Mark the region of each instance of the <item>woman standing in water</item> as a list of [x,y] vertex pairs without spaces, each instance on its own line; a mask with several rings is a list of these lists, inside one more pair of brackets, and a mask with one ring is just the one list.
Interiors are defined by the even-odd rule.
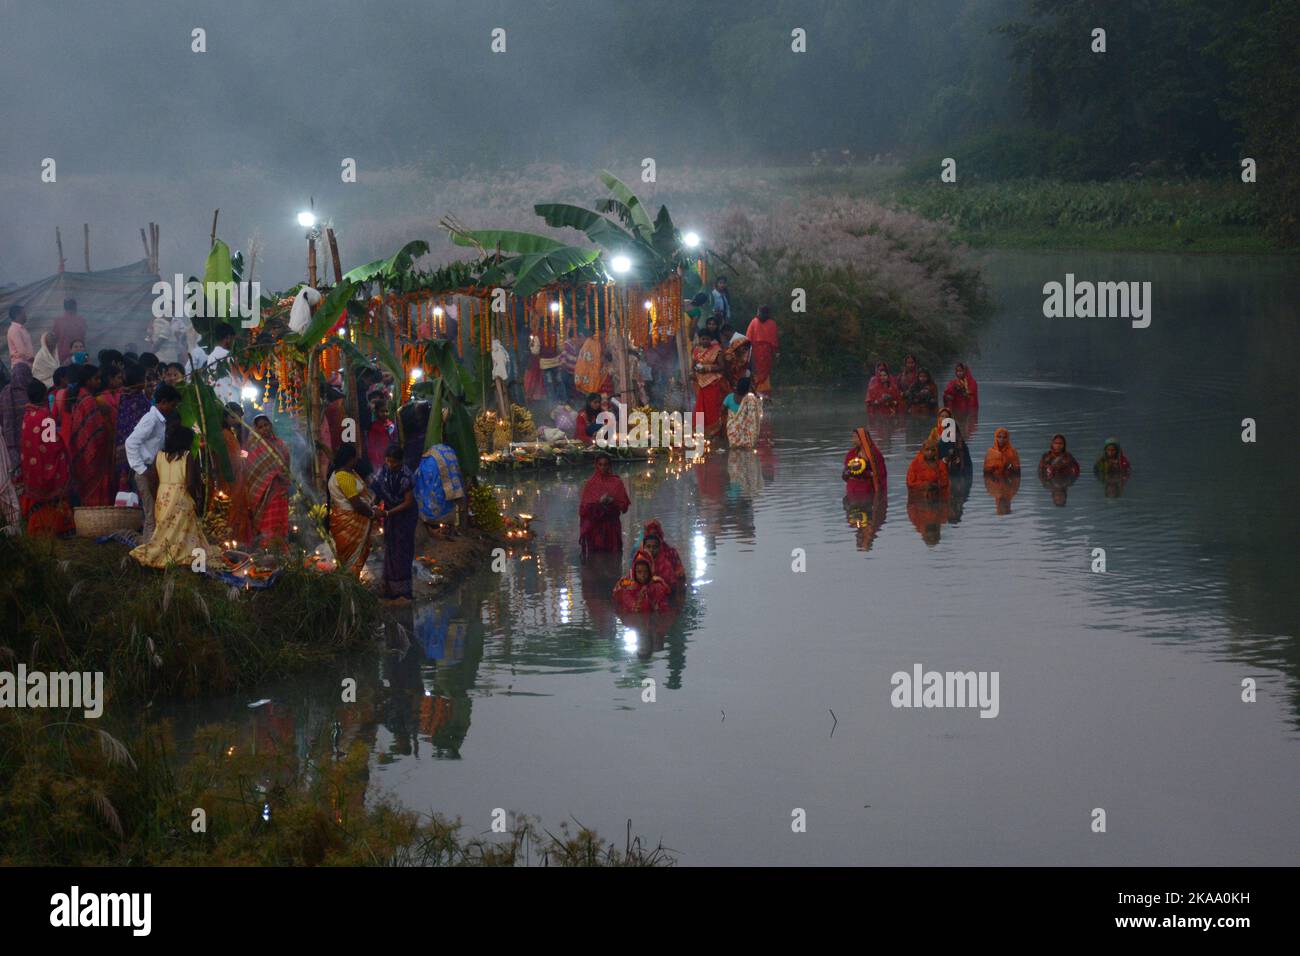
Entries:
[[666,542],[662,525],[657,519],[653,519],[644,526],[642,541],[642,549],[652,557],[654,571],[668,586],[670,591],[677,591],[685,586],[686,573],[678,551]]
[[946,404],[957,414],[963,414],[977,409],[979,405],[978,386],[971,372],[964,363],[958,362],[954,370],[954,377],[945,387],[943,395]]
[[751,392],[751,379],[746,376],[737,381],[734,392],[724,400],[724,406],[727,410],[726,431],[729,447],[736,449],[751,449],[755,447],[762,418],[762,402]]
[[622,480],[612,472],[610,456],[601,452],[596,456],[594,473],[583,486],[579,505],[580,527],[580,544],[584,553],[622,551],[621,515],[630,508],[630,500]]
[[1018,451],[1011,445],[1009,431],[1001,427],[995,430],[995,438],[993,446],[988,449],[984,462],[983,469],[984,474],[996,477],[1008,476],[1020,473],[1021,467]]
[[1094,472],[1096,476],[1104,480],[1113,480],[1127,477],[1130,472],[1130,464],[1122,449],[1117,438],[1111,437],[1106,440],[1102,453],[1094,465]]
[[884,362],[879,362],[875,368],[874,374],[869,381],[865,402],[870,410],[877,411],[895,411],[902,402],[901,390],[889,372],[888,365]]
[[919,369],[912,382],[902,393],[902,399],[908,410],[912,412],[934,412],[937,406],[938,400],[937,388],[928,369]]
[[854,443],[844,456],[844,465],[841,476],[845,484],[845,496],[852,498],[870,498],[886,490],[887,482],[886,468],[883,456],[865,428],[859,428],[854,430]]
[[616,585],[613,594],[615,609],[621,613],[642,613],[663,611],[668,607],[669,588],[662,578],[654,574],[652,557],[644,550],[638,550],[634,557],[630,574],[620,579]]
[[1049,449],[1041,456],[1038,468],[1039,477],[1044,479],[1077,478],[1080,472],[1080,467],[1076,458],[1068,451],[1065,436],[1059,433],[1053,436]]

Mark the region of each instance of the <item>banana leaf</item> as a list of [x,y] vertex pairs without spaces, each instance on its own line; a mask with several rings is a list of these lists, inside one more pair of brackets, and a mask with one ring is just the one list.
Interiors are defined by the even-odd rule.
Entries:
[[645,241],[649,242],[654,231],[654,227],[647,212],[636,195],[620,180],[607,171],[601,170],[600,179],[616,200],[624,204],[627,208],[632,220],[636,234]]
[[568,246],[564,246],[552,252],[521,255],[506,260],[485,272],[482,277],[483,284],[500,284],[506,277],[513,276],[511,291],[517,296],[526,297],[572,273],[590,265],[600,257],[600,250]]
[[558,203],[534,204],[534,211],[550,226],[560,228],[572,228],[582,231],[591,241],[604,248],[613,251],[629,250],[637,244],[636,237],[597,213],[575,205]]
[[409,270],[414,260],[429,253],[428,243],[423,240],[412,240],[404,245],[397,253],[386,259],[375,260],[355,268],[344,274],[343,278],[344,282],[363,283],[379,278],[386,283],[391,282]]
[[450,415],[443,429],[443,442],[448,445],[456,452],[463,478],[467,480],[476,479],[480,472],[479,452],[472,419],[464,405],[456,401],[452,406]]
[[652,245],[663,259],[670,261],[674,258],[680,246],[680,240],[670,215],[666,206],[661,206],[655,222]]
[[[233,465],[228,456],[222,429],[222,424],[226,410],[212,387],[198,375],[194,375],[182,388],[182,400],[180,408],[181,422],[188,427],[199,426],[214,467],[225,481],[232,481],[234,477]],[[199,435],[196,433],[192,450],[195,460],[199,460]]]
[[[201,337],[201,342],[205,348],[211,348],[213,344],[210,338],[217,324],[227,318],[227,308],[211,309],[207,308],[206,295],[210,283],[223,284],[233,282],[233,271],[230,250],[223,241],[217,240],[211,249],[205,265],[203,284],[205,299],[202,316],[193,316],[191,320]],[[215,311],[219,314],[208,314]]]
[[549,252],[566,247],[564,242],[537,234],[519,231],[505,230],[471,230],[464,232],[455,232],[450,234],[453,243],[464,247],[478,247],[490,252],[499,247],[503,253],[518,254],[529,254]]

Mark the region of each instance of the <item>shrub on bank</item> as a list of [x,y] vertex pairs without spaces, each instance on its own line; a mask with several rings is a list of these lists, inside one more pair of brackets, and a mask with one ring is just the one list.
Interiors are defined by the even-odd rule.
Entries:
[[[714,246],[740,274],[731,279],[734,312],[741,330],[760,304],[771,305],[782,335],[780,374],[786,381],[834,381],[861,376],[866,365],[882,356],[896,363],[906,351],[916,353],[922,363],[936,366],[971,346],[977,325],[989,312],[989,299],[980,268],[965,248],[953,241],[951,224],[926,220],[915,213],[849,197],[829,197],[786,206],[764,214],[730,208],[714,230]],[[806,290],[806,313],[792,313],[792,289]]]
[[120,546],[2,536],[0,544],[0,616],[13,628],[0,637],[0,663],[24,662],[31,671],[104,671],[107,690],[116,700],[219,693],[329,659],[369,641],[379,608],[377,597],[352,577],[342,573],[323,574],[294,566],[285,569],[273,587],[258,592],[231,588],[183,566],[161,571],[141,567]]
[[370,756],[363,741],[355,741],[345,754],[332,754],[332,744],[318,739],[309,758],[300,760],[293,743],[270,750],[231,745],[241,738],[237,728],[213,725],[198,732],[191,752],[179,761],[167,725],[146,725],[125,742],[81,719],[64,721],[31,712],[0,710],[0,865],[514,866],[533,864],[567,866],[660,866],[675,862],[663,846],[647,847],[629,831],[624,847],[618,848],[585,828],[553,834],[527,818],[516,818],[508,832],[490,839],[462,836],[459,823],[402,809],[385,797],[366,801]]

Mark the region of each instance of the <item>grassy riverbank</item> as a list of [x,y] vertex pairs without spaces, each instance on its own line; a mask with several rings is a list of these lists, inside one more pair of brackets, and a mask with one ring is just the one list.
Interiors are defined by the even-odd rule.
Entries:
[[[412,811],[369,791],[369,746],[355,739],[337,754],[327,729],[303,757],[295,740],[251,739],[248,726],[209,725],[179,747],[167,722],[149,718],[152,701],[228,693],[261,681],[321,666],[373,644],[385,611],[375,594],[349,576],[287,568],[273,587],[260,592],[235,590],[184,568],[160,572],[139,567],[120,545],[0,537],[0,613],[10,625],[0,640],[0,669],[14,674],[20,662],[32,671],[102,671],[105,679],[104,718],[87,720],[79,710],[0,708],[0,865],[253,865],[562,866],[668,865],[674,861],[662,847],[646,847],[629,833],[620,847],[583,828],[550,830],[523,816],[489,838],[465,833],[458,821]],[[473,530],[424,550],[437,556],[442,587],[481,566],[495,538]]]

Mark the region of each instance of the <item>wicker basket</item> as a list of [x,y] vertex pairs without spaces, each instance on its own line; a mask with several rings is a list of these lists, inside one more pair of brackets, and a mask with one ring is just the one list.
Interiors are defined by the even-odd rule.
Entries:
[[108,506],[97,506],[93,507],[80,507],[73,509],[77,537],[99,537],[119,531],[136,531],[141,529],[143,524],[143,512],[142,508]]

